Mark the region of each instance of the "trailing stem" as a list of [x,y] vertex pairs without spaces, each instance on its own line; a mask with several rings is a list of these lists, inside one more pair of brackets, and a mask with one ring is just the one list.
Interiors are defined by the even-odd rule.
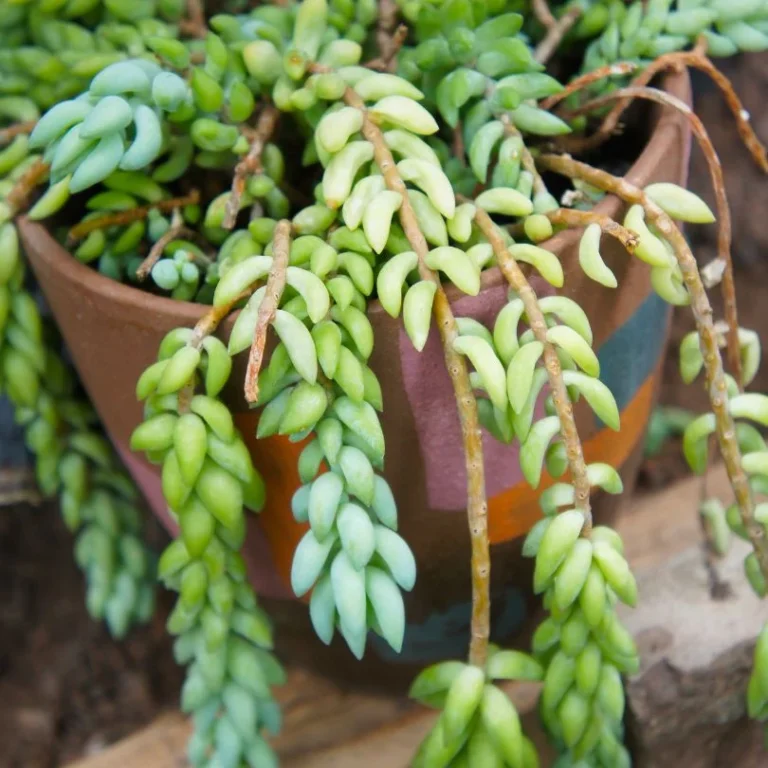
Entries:
[[180,209],[176,208],[173,212],[169,229],[153,244],[150,250],[136,272],[136,276],[139,281],[145,280],[149,275],[153,267],[162,256],[167,245],[174,240],[183,237],[194,237],[195,233],[184,226],[183,217],[181,216]]
[[31,133],[38,122],[34,120],[15,123],[0,130],[0,147],[8,143],[18,135],[27,134]]
[[194,188],[186,195],[180,197],[162,200],[145,206],[138,206],[127,210],[111,212],[91,219],[84,220],[70,229],[67,241],[71,244],[85,237],[93,231],[114,226],[124,226],[138,220],[146,218],[151,210],[157,210],[165,213],[172,212],[174,209],[197,204],[200,200],[200,192]]
[[50,167],[49,164],[40,159],[34,162],[21,176],[16,182],[4,201],[10,210],[11,217],[26,209],[31,195],[37,186],[41,183],[48,173]]
[[554,226],[560,225],[570,227],[585,227],[593,223],[599,224],[603,232],[619,241],[630,253],[637,247],[639,239],[635,233],[619,224],[608,216],[599,214],[592,211],[581,211],[572,209],[562,208],[544,214]]
[[379,8],[376,29],[376,43],[379,53],[378,57],[368,62],[365,66],[388,72],[394,72],[396,65],[396,58],[397,54],[405,42],[408,34],[408,29],[406,25],[402,24],[397,25],[398,7],[395,0],[379,0]]
[[[527,146],[523,141],[521,152],[521,163],[524,169],[533,175],[533,191],[534,195],[548,191],[546,186],[536,166],[535,161]],[[514,124],[508,114],[504,113],[501,117],[501,121],[504,126],[506,135],[511,136],[516,136],[522,139],[522,134]]]
[[635,98],[650,100],[675,109],[686,117],[705,157],[709,169],[716,201],[718,224],[718,257],[723,263],[725,268],[722,279],[722,290],[725,318],[728,325],[727,341],[729,366],[740,388],[743,387],[738,330],[739,326],[731,250],[732,234],[731,218],[721,163],[703,123],[687,104],[676,97],[658,89],[636,86],[630,86],[590,101],[575,110],[572,114],[579,114],[604,105],[616,99]]
[[537,61],[541,63],[546,63],[556,51],[565,36],[573,26],[581,15],[581,8],[577,5],[573,5],[553,24],[549,26],[545,36],[536,48],[534,56]]
[[452,148],[453,154],[459,161],[462,167],[466,167],[466,148],[464,140],[463,127],[461,121],[459,121],[453,130],[453,135]]
[[640,67],[635,62],[619,62],[602,66],[572,80],[560,91],[544,99],[540,104],[541,108],[549,111],[557,104],[574,94],[606,78],[626,75],[635,71]]
[[[189,347],[200,350],[205,339],[214,333],[222,321],[232,312],[239,302],[250,297],[258,284],[254,284],[229,302],[221,305],[212,307],[198,320],[193,329],[193,335],[188,343]],[[188,413],[190,409],[190,403],[195,394],[195,376],[193,375],[185,386],[180,390],[178,398],[178,409],[180,413]]]
[[228,303],[212,307],[199,320],[194,327],[193,332],[193,336],[188,345],[198,350],[200,348],[204,339],[214,333],[220,324],[234,309],[241,301],[248,298],[256,288],[256,283],[241,293]]
[[397,3],[393,0],[381,0],[378,4],[378,17],[376,27],[376,42],[382,62],[393,58],[390,52],[392,43],[392,35],[397,22],[398,10]]
[[718,341],[718,334],[712,319],[713,312],[694,257],[685,239],[670,217],[639,188],[620,178],[566,156],[544,155],[537,159],[541,167],[571,178],[577,178],[618,197],[627,203],[642,205],[648,219],[670,243],[681,270],[684,282],[691,298],[691,305],[699,334],[706,374],[708,395],[716,420],[718,441],[739,509],[742,522],[748,534],[763,573],[768,579],[768,541],[765,530],[754,518],[754,503],[746,475],[743,470],[735,427],[728,405],[727,387]]
[[462,430],[468,484],[467,507],[471,544],[472,586],[472,614],[469,659],[471,664],[483,668],[487,657],[490,628],[490,562],[482,442],[477,406],[464,359],[454,349],[454,343],[458,336],[458,328],[446,295],[436,274],[426,266],[425,260],[429,249],[425,238],[420,229],[404,183],[397,170],[395,162],[379,128],[370,118],[362,100],[353,90],[348,88],[344,97],[347,104],[362,111],[364,118],[362,134],[374,146],[374,158],[389,189],[401,194],[402,202],[399,212],[400,223],[411,246],[418,257],[418,271],[422,280],[433,282],[437,288],[434,300],[433,311],[442,343],[447,370],[453,386]]
[[[647,86],[658,73],[687,66],[698,69],[706,73],[721,91],[734,117],[740,137],[761,170],[768,173],[768,153],[752,127],[749,114],[745,109],[727,77],[719,71],[699,49],[686,52],[675,52],[664,55],[649,64],[630,84],[635,87]],[[628,98],[617,103],[605,118],[597,131],[589,137],[569,139],[564,139],[562,143],[570,152],[583,152],[596,148],[611,136],[624,112],[633,100]]]
[[183,32],[188,36],[200,39],[206,38],[207,30],[207,26],[204,8],[204,0],[186,0],[187,18],[181,21],[180,26]]
[[532,7],[534,13],[538,21],[547,29],[552,27],[557,24],[557,20],[550,10],[547,0],[533,0]]
[[256,403],[259,394],[258,379],[263,359],[268,326],[273,321],[286,284],[286,272],[288,265],[291,241],[291,223],[287,220],[282,220],[276,225],[273,242],[273,263],[267,283],[265,296],[259,308],[257,321],[248,361],[244,387],[246,400],[250,403]]
[[262,172],[262,164],[261,160],[264,147],[272,135],[276,127],[280,113],[273,105],[266,105],[260,114],[256,127],[250,134],[251,146],[245,157],[239,162],[235,168],[230,197],[227,202],[222,228],[232,229],[235,225],[240,208],[240,204],[246,185],[248,176]]
[[487,213],[478,208],[475,218],[476,223],[491,245],[500,268],[507,281],[522,301],[535,338],[544,345],[544,360],[554,404],[559,420],[575,490],[575,505],[583,514],[585,520],[582,535],[589,538],[592,526],[592,519],[590,503],[590,486],[581,442],[577,430],[571,402],[563,379],[561,366],[555,348],[547,339],[547,326],[536,295],[525,276],[505,245],[494,223]]

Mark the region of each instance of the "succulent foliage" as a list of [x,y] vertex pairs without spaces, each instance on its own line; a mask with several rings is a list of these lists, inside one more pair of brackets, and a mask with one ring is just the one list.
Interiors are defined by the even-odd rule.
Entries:
[[[77,390],[26,288],[16,216],[50,220],[77,258],[108,277],[163,296],[209,305],[196,327],[171,330],[135,387],[146,417],[133,433],[131,447],[160,467],[163,495],[180,532],[158,560],[158,577],[179,596],[168,624],[179,663],[188,666],[180,704],[195,723],[188,756],[195,766],[267,768],[278,763],[266,737],[280,728],[280,712],[271,690],[285,679],[273,650],[272,626],[248,581],[242,550],[248,515],[264,505],[264,484],[220,392],[232,376],[232,356],[248,352],[245,397],[260,410],[257,438],[279,435],[303,444],[291,513],[308,527],[295,552],[290,582],[298,598],[307,595],[312,626],[325,644],[338,633],[359,659],[372,631],[399,652],[406,627],[404,598],[418,577],[414,555],[398,531],[397,501],[384,475],[383,392],[370,362],[376,338],[366,310],[373,299],[402,323],[416,351],[438,327],[464,430],[475,605],[469,659],[439,663],[418,675],[410,694],[440,712],[413,765],[530,768],[539,760],[502,682],[541,681],[540,715],[564,766],[617,768],[631,763],[623,742],[624,676],[638,670],[637,650],[616,609],[635,604],[638,589],[616,532],[591,522],[590,493],[624,490],[614,466],[585,462],[571,406],[581,398],[610,429],[620,430],[619,406],[601,376],[587,309],[561,293],[566,272],[547,242],[558,230],[580,228],[579,268],[601,287],[617,288],[617,276],[600,254],[603,237],[613,236],[650,269],[652,287],[668,304],[692,307],[698,327],[681,345],[681,374],[687,383],[704,373],[713,411],[686,422],[683,451],[694,472],[705,472],[715,434],[737,493],[731,508],[709,499],[700,510],[715,551],[725,552],[731,532],[754,543],[745,572],[758,595],[766,594],[768,506],[752,499],[768,490],[768,449],[757,427],[768,426],[768,396],[743,392],[760,366],[758,335],[730,323],[714,326],[698,270],[673,221],[706,225],[716,217],[701,199],[671,183],[654,183],[642,190],[550,150],[587,146],[622,89],[670,65],[711,66],[707,57],[768,49],[768,4],[763,0],[576,0],[551,5],[513,0],[320,0],[258,4],[223,2],[206,17],[199,3],[176,0],[19,0],[0,6],[5,45],[0,54],[0,380],[22,422],[44,492],[58,495],[88,582],[88,608],[118,635],[151,614],[154,561],[142,543],[136,496]],[[488,645],[488,553],[480,426],[502,443],[518,442],[521,472],[534,489],[545,471],[559,480],[540,494],[541,518],[526,537],[523,554],[534,559],[534,587],[547,612],[527,652]],[[510,286],[508,300],[489,326],[452,312],[442,285],[478,296],[483,271],[497,266]],[[748,696],[751,715],[768,719],[767,639],[762,632]],[[620,224],[590,211],[606,192],[629,203]],[[573,189],[557,199],[551,170],[571,178]],[[741,133],[759,161],[761,148],[738,109]],[[555,290],[539,298],[526,277],[534,272]],[[226,343],[214,334],[219,323],[240,310]],[[719,348],[727,345],[738,367],[725,376]],[[278,345],[265,360],[265,336],[273,331]]]

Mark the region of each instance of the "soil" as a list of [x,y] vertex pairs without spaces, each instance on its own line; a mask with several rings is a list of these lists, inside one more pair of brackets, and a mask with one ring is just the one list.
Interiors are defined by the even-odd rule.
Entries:
[[124,642],[112,640],[102,625],[90,619],[84,606],[82,577],[72,558],[72,537],[62,523],[55,504],[36,506],[21,504],[0,510],[0,745],[0,765],[4,768],[52,768],[120,739],[150,721],[160,709],[174,706],[181,683],[181,672],[173,660],[164,624],[170,595],[161,595],[161,604],[151,625],[131,634]]
[[[0,768],[49,768],[102,748],[152,721],[161,711],[176,706],[181,679],[164,626],[171,598],[163,593],[153,624],[135,631],[126,641],[114,642],[104,628],[91,620],[84,607],[82,578],[72,559],[72,539],[60,520],[56,506],[15,503],[0,510],[0,748]],[[768,263],[764,258],[768,229],[762,213],[768,208],[768,185],[751,163],[719,98],[697,77],[697,111],[708,126],[721,157],[726,159],[728,187],[734,219],[734,247],[741,325],[755,329],[768,340],[768,314],[765,310]],[[703,409],[706,397],[700,387],[682,385],[677,374],[677,342],[693,327],[687,312],[675,312],[671,344],[665,360],[660,403],[692,409]],[[768,55],[723,63],[748,107],[757,111],[768,79]],[[676,440],[669,440],[658,456],[645,462],[640,479],[640,490],[667,484],[687,472]],[[705,227],[692,234],[698,258],[704,264],[714,256],[715,227]],[[695,152],[690,186],[711,202],[706,166]],[[768,109],[754,120],[759,134],[768,138]],[[752,389],[768,392],[768,365],[764,367]],[[26,489],[18,498],[35,499]],[[0,450],[0,465],[9,454]]]

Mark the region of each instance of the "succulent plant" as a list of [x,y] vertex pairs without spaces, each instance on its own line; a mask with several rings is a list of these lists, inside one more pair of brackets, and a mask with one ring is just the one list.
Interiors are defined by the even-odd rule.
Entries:
[[[698,328],[681,344],[681,374],[690,383],[703,372],[712,409],[685,426],[684,453],[694,472],[704,472],[713,434],[731,476],[736,502],[727,509],[710,499],[700,509],[717,551],[726,550],[731,531],[753,543],[745,574],[760,596],[768,590],[767,506],[754,498],[768,491],[768,448],[753,423],[768,427],[768,395],[744,392],[761,362],[758,335],[738,326],[730,259],[730,227],[720,167],[705,131],[687,105],[648,84],[655,73],[683,65],[703,69],[725,93],[746,144],[765,171],[767,158],[738,99],[707,57],[768,49],[768,6],[764,1],[578,0],[548,6],[544,0],[308,0],[262,4],[251,11],[234,1],[207,18],[200,3],[177,0],[25,0],[0,7],[6,45],[0,53],[0,381],[16,407],[45,492],[60,495],[64,520],[77,535],[76,556],[88,579],[88,608],[118,636],[151,613],[155,559],[142,544],[136,494],[45,329],[25,284],[16,216],[52,220],[79,259],[111,278],[175,299],[210,305],[196,327],[171,330],[135,387],[146,412],[130,446],[161,467],[163,495],[180,531],[156,565],[160,579],[180,596],[169,621],[177,660],[188,667],[181,704],[195,722],[188,755],[193,765],[264,768],[278,762],[264,735],[280,728],[280,712],[270,691],[285,675],[272,650],[272,627],[247,579],[241,550],[248,512],[262,508],[265,487],[220,392],[232,375],[232,356],[248,350],[245,398],[261,410],[257,435],[305,440],[291,512],[308,529],[295,551],[291,579],[296,596],[308,595],[312,625],[325,644],[339,631],[355,656],[362,657],[371,631],[399,652],[406,626],[403,595],[417,580],[415,559],[398,528],[397,500],[383,475],[382,387],[368,363],[376,340],[365,310],[375,297],[421,351],[435,322],[456,398],[466,458],[473,589],[472,638],[467,660],[437,663],[417,676],[410,694],[441,714],[414,759],[414,766],[536,766],[539,758],[499,680],[542,680],[540,717],[561,754],[558,766],[629,766],[623,739],[623,676],[638,669],[637,648],[615,609],[619,601],[634,606],[638,591],[617,533],[592,522],[590,494],[624,490],[614,466],[585,462],[572,407],[582,397],[604,425],[620,429],[619,407],[601,375],[585,308],[564,295],[538,296],[520,265],[527,265],[555,290],[564,285],[563,266],[546,242],[557,231],[580,228],[579,267],[595,283],[615,289],[618,278],[601,256],[601,239],[612,236],[649,267],[653,289],[671,305],[690,305]],[[626,106],[636,98],[655,101],[685,114],[711,165],[721,227],[717,272],[725,295],[725,322],[715,324],[698,267],[675,222],[711,223],[716,216],[697,196],[669,182],[640,187],[565,155],[597,147],[611,135]],[[503,443],[519,443],[522,475],[536,489],[545,469],[559,481],[540,494],[542,517],[526,537],[523,554],[535,560],[534,587],[548,614],[533,637],[532,653],[489,645],[489,551],[480,427]],[[510,296],[490,326],[453,314],[444,286],[477,296],[483,269],[499,266]],[[768,720],[767,645],[761,636],[749,690],[750,714]],[[607,192],[629,204],[621,224],[591,210]],[[573,181],[561,204],[549,189],[554,173]],[[212,333],[236,309],[240,311],[226,345]],[[582,65],[564,78],[560,52]],[[270,327],[279,343],[265,360]]]

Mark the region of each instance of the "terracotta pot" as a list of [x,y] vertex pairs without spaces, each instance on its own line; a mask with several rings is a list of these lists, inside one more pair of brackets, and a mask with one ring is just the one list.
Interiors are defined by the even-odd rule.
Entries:
[[[398,321],[391,319],[375,301],[369,308],[377,342],[371,363],[382,384],[385,408],[382,419],[387,448],[386,475],[398,499],[402,533],[414,550],[420,571],[417,586],[407,598],[408,626],[402,655],[398,658],[377,638],[371,640],[364,662],[356,663],[340,641],[325,649],[311,630],[305,605],[292,598],[288,578],[293,550],[304,530],[291,517],[289,499],[299,484],[295,460],[302,447],[281,437],[255,442],[256,413],[247,410],[241,392],[244,362],[240,360],[226,396],[268,487],[268,502],[262,514],[251,526],[245,552],[253,582],[276,622],[278,649],[285,659],[310,665],[328,675],[354,680],[397,682],[412,678],[413,666],[464,653],[468,640],[470,585],[465,480],[458,420],[436,330],[420,355],[413,350]],[[171,527],[160,493],[157,470],[127,451],[130,433],[143,416],[134,394],[135,382],[145,367],[154,361],[160,340],[171,328],[193,325],[205,310],[201,306],[157,297],[108,279],[75,260],[39,225],[23,220],[21,233],[32,267],[49,302],[85,386],[115,444],[156,513]],[[588,461],[606,461],[621,469],[626,484],[631,487],[638,464],[642,439],[654,399],[656,372],[663,352],[669,314],[663,302],[651,291],[648,268],[627,256],[611,239],[603,239],[603,256],[620,280],[617,291],[605,289],[585,277],[577,264],[577,232],[560,233],[546,245],[560,256],[566,275],[564,292],[578,300],[590,316],[604,381],[612,388],[622,412],[622,430],[617,434],[602,427],[586,407],[577,407],[577,418]],[[493,546],[493,623],[495,640],[503,641],[520,632],[532,607],[528,600],[532,564],[520,556],[522,537],[538,516],[537,494],[553,481],[545,476],[538,491],[530,490],[520,475],[516,448],[499,445],[486,436],[484,440],[490,535]],[[685,119],[668,110],[657,122],[646,147],[626,177],[639,186],[658,181],[686,182],[690,136]],[[472,298],[450,291],[454,312],[490,322],[505,301],[506,287],[497,268],[484,272],[482,294]],[[688,77],[678,76],[667,80],[667,90],[688,102],[690,97]],[[604,521],[616,507],[615,498],[595,498],[595,517]],[[623,215],[618,199],[608,198],[597,209],[617,219]],[[534,277],[535,286],[545,295],[550,287]],[[220,329],[224,338],[231,329],[231,321]]]

